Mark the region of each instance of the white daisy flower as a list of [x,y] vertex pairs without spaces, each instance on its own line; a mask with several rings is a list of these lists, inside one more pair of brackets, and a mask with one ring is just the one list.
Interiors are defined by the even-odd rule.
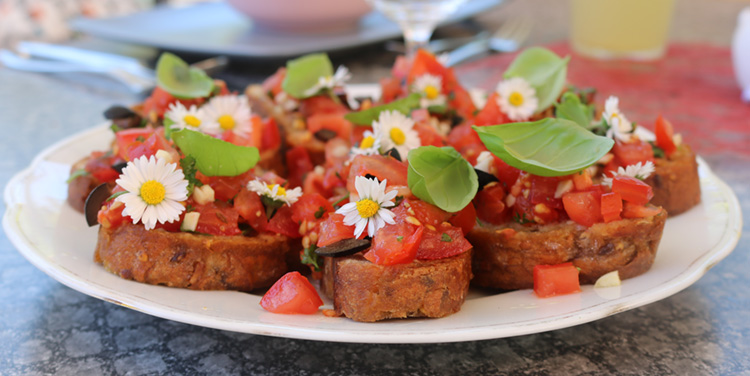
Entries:
[[195,105],[191,105],[190,108],[186,108],[180,101],[169,104],[168,111],[163,115],[174,123],[169,127],[173,130],[179,130],[187,128],[193,130],[202,131],[206,127],[205,115],[205,111],[201,110]]
[[206,125],[205,129],[207,133],[218,134],[231,130],[236,134],[245,137],[251,132],[251,110],[247,101],[243,98],[237,95],[222,95],[214,97],[206,104],[202,108],[205,113]]
[[359,197],[359,201],[347,203],[335,212],[344,216],[344,224],[348,226],[355,226],[354,237],[359,238],[366,228],[367,234],[372,237],[381,228],[388,224],[395,224],[394,217],[396,215],[387,208],[395,205],[393,201],[397,194],[397,190],[393,190],[387,193],[385,192],[386,186],[386,180],[379,182],[376,178],[370,179],[359,175],[355,179],[355,185]]
[[528,120],[534,114],[538,108],[538,100],[535,89],[522,77],[514,77],[498,83],[496,91],[498,92],[497,102],[502,111],[513,121],[519,122]]
[[358,155],[380,155],[380,141],[378,137],[369,130],[364,132],[362,140],[359,145],[351,148],[350,153],[351,158],[352,158]]
[[625,142],[628,142],[634,129],[632,123],[628,121],[619,109],[619,97],[611,96],[605,101],[605,110],[602,115],[602,117],[610,127],[606,135],[608,137]]
[[185,208],[180,202],[187,200],[188,184],[181,169],[177,169],[177,164],[169,163],[160,158],[142,156],[128,163],[116,183],[128,192],[119,196],[115,200],[124,203],[123,215],[130,216],[135,224],[141,221],[147,230],[153,229],[157,222],[161,223],[177,221]]
[[337,86],[341,86],[345,84],[345,82],[351,79],[351,75],[348,69],[344,66],[339,66],[333,76],[322,76],[318,78],[318,83],[308,89],[303,93],[307,96],[312,96],[316,94],[322,90],[328,90],[332,89]]
[[477,156],[477,161],[474,167],[475,169],[483,171],[491,174],[490,170],[494,162],[494,159],[490,151],[483,151]]
[[650,161],[646,161],[645,163],[639,162],[637,164],[626,166],[624,169],[621,165],[617,171],[613,171],[611,177],[606,177],[603,179],[603,183],[611,187],[612,185],[612,181],[615,176],[627,176],[643,180],[647,178],[653,173],[655,168],[654,164]]
[[380,112],[378,120],[374,121],[372,125],[374,131],[374,135],[380,142],[380,151],[385,152],[395,147],[401,156],[406,156],[410,150],[418,147],[422,144],[418,134],[414,129],[414,121],[397,111],[387,111]]
[[480,109],[484,108],[487,102],[488,97],[487,93],[484,89],[478,88],[469,88],[469,94],[472,101],[476,108]]
[[411,88],[411,92],[420,94],[422,97],[420,100],[420,108],[426,108],[432,106],[440,106],[445,105],[447,101],[446,96],[442,94],[442,79],[441,77],[429,74],[424,74],[416,78]]
[[274,201],[282,202],[289,206],[290,206],[294,203],[301,197],[302,193],[301,187],[297,187],[292,189],[286,189],[278,184],[273,184],[269,186],[267,183],[256,178],[255,180],[248,182],[247,186],[248,190],[258,193],[259,195],[267,197]]

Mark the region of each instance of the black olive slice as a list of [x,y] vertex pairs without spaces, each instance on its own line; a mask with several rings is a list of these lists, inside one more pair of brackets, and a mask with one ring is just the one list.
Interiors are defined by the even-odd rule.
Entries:
[[324,128],[314,133],[315,138],[316,138],[321,141],[326,142],[336,137],[337,133],[331,130]]
[[136,116],[138,115],[129,108],[122,106],[115,105],[108,108],[104,113],[104,117],[109,120],[122,119]]
[[118,174],[122,174],[122,170],[126,167],[128,162],[121,162],[111,166]]
[[370,247],[371,241],[367,239],[358,239],[353,238],[349,239],[344,239],[329,245],[315,249],[315,253],[320,256],[325,257],[341,257],[355,254],[364,250]]
[[478,183],[479,185],[478,190],[482,190],[485,186],[493,182],[499,182],[498,178],[492,174],[486,172],[475,168],[476,169],[474,169],[477,175],[478,179]]
[[111,196],[111,192],[106,183],[102,183],[92,190],[85,200],[84,211],[87,223],[90,227],[98,224],[97,215],[105,200]]
[[394,147],[385,152],[385,155],[388,156],[392,157],[397,160],[400,161],[402,161],[401,155],[400,154],[396,148]]
[[377,177],[371,174],[366,174],[365,177],[366,179],[373,180],[377,179]]

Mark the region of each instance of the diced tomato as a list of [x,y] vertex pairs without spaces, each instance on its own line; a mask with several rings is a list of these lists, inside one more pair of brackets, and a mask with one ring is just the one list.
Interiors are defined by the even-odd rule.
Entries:
[[269,117],[265,122],[263,128],[261,144],[261,150],[270,150],[275,149],[279,147],[281,143],[281,139],[279,129],[277,124],[273,117]]
[[315,133],[321,130],[326,129],[335,132],[338,137],[346,140],[350,139],[353,125],[343,117],[343,113],[316,113],[307,118],[307,127],[310,132]]
[[529,199],[532,204],[544,204],[549,208],[558,209],[562,209],[563,205],[561,199],[554,197],[558,184],[561,179],[560,177],[545,177],[528,174],[527,176],[530,181],[531,185],[529,193]]
[[282,90],[282,84],[285,78],[286,72],[286,67],[280,67],[274,74],[267,78],[262,84],[262,86],[265,92],[270,93],[274,96],[278,95]]
[[308,151],[304,146],[296,146],[286,152],[286,163],[289,175],[288,180],[289,186],[292,188],[301,186],[306,174],[313,170],[314,166]]
[[347,108],[341,103],[326,95],[319,95],[305,99],[300,102],[300,111],[303,116],[307,118],[315,114],[345,113],[348,112]]
[[169,105],[179,101],[187,108],[189,108],[193,105],[199,106],[205,102],[205,98],[183,99],[178,99],[159,87],[156,87],[151,94],[143,103],[143,112],[148,118],[153,114],[159,118],[163,117],[164,113],[168,110]]
[[662,115],[659,115],[656,121],[655,127],[656,145],[664,150],[666,156],[668,157],[676,151],[677,147],[674,142],[673,133],[674,133],[672,124],[667,120],[662,117]]
[[505,191],[500,184],[493,184],[485,187],[477,193],[474,199],[475,207],[477,210],[477,217],[486,222],[499,225],[507,221],[509,217],[505,202]]
[[329,197],[332,193],[331,189],[326,188],[324,184],[324,180],[325,176],[314,170],[309,172],[305,175],[302,187],[304,192],[312,193],[316,193],[325,197]]
[[201,213],[195,231],[199,233],[214,235],[230,236],[242,234],[238,227],[239,212],[227,204],[219,202],[212,202],[202,205],[195,205],[195,211]]
[[572,178],[575,188],[575,190],[579,191],[583,191],[588,189],[593,185],[593,181],[590,174],[587,170],[583,170],[578,173],[572,174]]
[[215,176],[207,177],[199,172],[195,175],[202,183],[210,185],[214,191],[215,199],[222,201],[228,201],[235,197],[246,184],[255,177],[251,170],[239,175],[233,177],[221,176]]
[[[125,207],[122,203],[111,200],[102,207],[97,214],[97,221],[105,228],[111,228],[113,229],[119,227],[126,220],[122,213]],[[131,218],[127,216],[127,220],[132,222]]]
[[612,187],[612,192],[616,192],[620,194],[623,200],[642,205],[648,203],[653,197],[653,190],[651,186],[636,178],[620,175],[618,175],[613,178]]
[[[440,147],[445,146],[445,142],[443,136],[440,135],[435,128],[428,124],[424,122],[419,122],[414,124],[414,130],[417,132],[422,146],[426,146],[430,145]],[[403,160],[407,156],[401,156]]]
[[356,193],[356,189],[354,183],[356,176],[363,176],[370,175],[374,176],[380,181],[387,180],[387,185],[399,185],[408,186],[407,175],[408,169],[407,165],[392,158],[376,155],[369,156],[359,155],[354,158],[350,165],[350,169],[347,180],[347,188],[350,193]]
[[[344,164],[349,158],[350,144],[346,141],[342,139],[338,138],[333,139],[328,141],[325,145],[325,159],[327,167],[338,168]],[[356,127],[359,128],[365,128],[363,127]]]
[[494,125],[502,124],[510,122],[510,120],[507,116],[501,109],[497,101],[498,95],[495,91],[488,98],[485,105],[474,118],[474,123],[479,126]]
[[648,161],[653,161],[654,159],[652,146],[647,142],[636,139],[626,143],[620,141],[616,141],[613,147],[612,151],[621,166],[627,166],[636,164],[640,162],[644,163]]
[[265,208],[258,194],[243,188],[240,191],[234,199],[234,206],[240,216],[254,229],[258,231],[262,231],[266,228],[268,221]]
[[598,222],[602,222],[601,203],[601,197],[597,193],[588,191],[589,192],[568,192],[562,196],[562,200],[566,213],[572,220],[581,225],[589,227]]
[[417,249],[422,237],[424,227],[420,226],[414,226],[407,223],[398,223],[393,225],[387,225],[379,229],[373,238],[372,246],[364,255],[365,258],[374,263],[380,265],[391,265],[408,263],[414,260],[417,253]]
[[413,119],[415,123],[422,122],[429,122],[430,118],[430,114],[427,108],[420,108],[415,110],[411,111],[411,115],[412,121]]
[[464,235],[468,234],[473,228],[476,224],[477,212],[472,202],[470,202],[465,208],[458,212],[449,219],[449,223],[450,223],[454,226],[461,228]]
[[473,247],[464,237],[461,228],[443,224],[439,226],[435,226],[435,231],[424,225],[422,240],[417,250],[416,258],[422,260],[429,260],[440,259],[454,256],[469,250]]
[[650,205],[645,205],[637,204],[625,201],[623,207],[622,216],[625,218],[642,218],[654,216],[660,213],[664,209]]
[[344,239],[349,239],[354,238],[354,232],[355,226],[348,226],[343,223],[344,215],[334,213],[329,215],[328,218],[321,222],[319,236],[317,246],[321,247],[329,245]]
[[324,197],[316,193],[305,193],[291,206],[292,210],[292,221],[299,223],[303,221],[314,221],[321,220],[327,217],[327,214],[334,211],[333,205]]
[[458,114],[462,117],[466,119],[472,118],[477,109],[470,95],[467,90],[460,86],[456,86],[453,90],[449,96],[448,104],[451,108],[455,109]]
[[406,199],[402,202],[402,206],[407,209],[408,212],[423,224],[427,224],[435,226],[447,221],[451,214],[433,205],[421,200],[415,199]]
[[141,144],[153,134],[153,128],[132,128],[130,129],[122,130],[115,133],[118,154],[121,158],[127,161],[130,161],[129,150],[133,144]]
[[403,92],[400,79],[396,77],[385,77],[380,79],[381,93],[381,101],[384,103],[388,103],[401,96]]
[[448,145],[453,146],[457,150],[461,151],[463,155],[465,147],[476,145],[482,145],[481,140],[474,129],[472,128],[472,124],[467,122],[459,125],[453,128],[448,135],[447,140]]
[[292,238],[297,238],[301,237],[299,230],[299,223],[294,221],[292,218],[292,211],[290,207],[286,205],[284,205],[277,209],[276,213],[269,220],[265,230],[280,234]]
[[276,281],[272,287],[265,293],[259,304],[266,310],[273,313],[288,314],[312,314],[316,313],[323,302],[315,289],[307,279],[298,272],[294,271],[286,274]]
[[494,164],[497,174],[499,181],[507,188],[512,187],[516,182],[520,176],[521,170],[511,166],[501,159],[493,154]]
[[529,193],[528,197],[522,193],[521,195],[515,196],[515,201],[512,207],[513,219],[522,224],[545,224],[554,223],[564,219],[564,210],[560,210],[550,207],[544,203],[535,204],[531,202]]
[[117,171],[112,168],[112,164],[119,158],[98,151],[92,153],[89,160],[85,165],[84,169],[100,182],[114,182],[120,175]]
[[415,79],[425,74],[429,74],[438,76],[442,78],[443,90],[444,92],[446,88],[450,88],[453,83],[449,83],[446,76],[448,70],[437,60],[435,56],[426,50],[420,49],[415,54],[407,79],[408,84],[412,84]]
[[604,222],[608,223],[617,220],[621,219],[620,214],[623,208],[622,199],[620,194],[616,192],[609,192],[601,195],[601,212]]
[[543,298],[580,292],[579,271],[571,262],[553,265],[536,265],[533,270],[534,292],[538,297]]

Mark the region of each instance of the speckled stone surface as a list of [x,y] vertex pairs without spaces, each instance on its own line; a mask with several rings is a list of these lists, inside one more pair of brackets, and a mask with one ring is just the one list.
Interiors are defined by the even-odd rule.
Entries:
[[[558,375],[581,374],[669,375],[750,374],[750,272],[750,225],[746,224],[736,250],[693,285],[667,299],[584,325],[540,334],[501,339],[447,344],[405,345],[348,344],[285,339],[213,330],[160,319],[81,294],[51,279],[26,261],[15,249],[4,233],[0,237],[0,375],[99,375],[103,374],[240,375],[332,375],[399,374],[432,375],[481,374]],[[0,68],[0,127],[4,135],[0,152],[0,183],[4,186],[12,175],[26,167],[39,151],[66,136],[101,122],[101,111],[113,103],[133,103],[137,98],[112,88],[109,82],[86,78],[87,85],[79,84],[76,78],[47,77],[15,72]],[[750,158],[718,153],[703,156],[718,176],[728,183],[739,197],[745,219],[750,213]],[[357,81],[366,82],[384,73],[393,57],[374,47],[356,51],[340,58],[357,74]],[[228,73],[249,82],[273,70],[265,65]],[[718,1],[723,7],[716,17],[738,10],[740,2]],[[718,44],[728,45],[726,24],[714,27]],[[553,6],[541,16],[554,28],[560,17]],[[541,42],[555,41],[552,31],[544,29],[534,40]],[[683,30],[681,40],[691,40],[695,35]],[[510,11],[526,10],[516,3],[509,7]]]

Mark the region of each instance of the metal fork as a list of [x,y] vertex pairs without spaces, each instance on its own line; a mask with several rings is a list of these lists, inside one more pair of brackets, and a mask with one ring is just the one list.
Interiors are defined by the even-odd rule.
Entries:
[[504,22],[500,28],[490,36],[486,38],[480,38],[455,49],[448,54],[446,66],[454,66],[459,63],[491,50],[499,52],[512,52],[518,50],[529,35],[533,27],[533,22],[527,18],[515,18],[508,21]]

